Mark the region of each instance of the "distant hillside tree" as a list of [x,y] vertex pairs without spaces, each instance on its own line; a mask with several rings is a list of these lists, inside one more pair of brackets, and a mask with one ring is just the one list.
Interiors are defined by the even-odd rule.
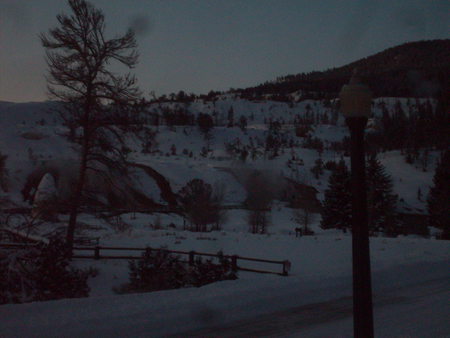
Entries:
[[227,127],[229,128],[234,126],[234,111],[232,105],[228,111],[228,120]]
[[67,126],[77,126],[77,134],[75,140],[80,156],[78,172],[70,203],[70,216],[67,233],[67,242],[71,250],[77,217],[85,187],[88,172],[94,172],[99,175],[104,175],[107,168],[112,168],[125,172],[125,157],[128,152],[124,150],[125,139],[124,132],[132,131],[137,124],[135,109],[140,95],[135,78],[129,74],[122,76],[112,72],[110,68],[111,64],[116,63],[132,68],[137,64],[138,58],[134,33],[130,30],[126,34],[110,39],[105,38],[105,19],[103,13],[84,0],[68,0],[71,13],[57,15],[58,25],[46,34],[40,34],[41,43],[46,50],[46,57],[49,73],[47,77],[48,90],[52,98],[65,102],[65,109],[60,113]]
[[436,169],[433,179],[433,185],[430,190],[427,201],[427,205],[429,214],[429,225],[438,228],[442,230],[442,238],[449,239],[450,237],[450,210],[449,206],[450,196],[450,151],[448,150],[441,154]]
[[336,166],[329,178],[328,183],[328,187],[325,191],[325,197],[323,203],[323,207],[321,227],[325,229],[334,228],[346,230],[351,228],[351,190],[350,173],[344,161],[342,159]]
[[197,118],[197,123],[200,130],[204,135],[206,139],[210,131],[213,127],[214,126],[214,122],[212,118],[209,114],[201,113],[200,113]]
[[374,155],[368,159],[366,171],[367,183],[367,197],[368,215],[369,231],[382,231],[388,235],[398,235],[397,201],[397,196],[393,192],[393,185],[390,176],[386,174],[385,169],[376,157]]
[[304,205],[304,201],[298,196],[296,196],[292,201],[292,208],[294,221],[300,226],[298,227],[302,227],[302,234],[306,235],[311,234],[313,234],[313,232],[309,227],[311,224],[313,220],[313,216],[309,209]]
[[211,185],[200,179],[193,179],[186,184],[179,192],[180,203],[186,216],[193,226],[190,230],[197,231],[206,231],[209,224],[218,224],[220,217],[220,199],[215,196]]
[[[366,176],[367,178],[367,191],[368,221],[370,231],[382,231],[388,235],[396,235],[398,232],[397,203],[397,196],[392,192],[393,188],[391,179],[385,172],[384,168],[379,161],[375,157],[371,157],[367,162]],[[351,215],[352,211],[351,196],[351,186],[350,173],[343,161],[340,161],[337,165],[329,179],[324,201],[321,226],[323,228],[336,228],[340,229],[351,228]]]
[[274,196],[272,189],[266,178],[259,172],[255,172],[250,175],[246,182],[247,197],[246,201],[246,205],[249,210],[248,217],[248,221],[251,233],[267,233],[267,228],[270,222],[268,213],[270,212],[271,206]]
[[323,169],[324,169],[323,165],[323,161],[321,158],[317,158],[319,159],[316,159],[315,164],[311,169],[311,171],[316,179],[319,179],[320,177],[323,173]]
[[241,130],[241,131],[245,133],[247,129],[247,118],[245,116],[241,115],[239,119],[239,127]]
[[143,132],[142,143],[142,152],[145,153],[152,153],[158,150],[158,143],[156,139],[157,134],[158,132],[157,131],[150,128],[144,128]]

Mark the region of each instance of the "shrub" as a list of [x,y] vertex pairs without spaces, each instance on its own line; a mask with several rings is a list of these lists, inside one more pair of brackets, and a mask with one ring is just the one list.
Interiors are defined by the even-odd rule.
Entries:
[[323,167],[326,170],[332,171],[336,170],[338,166],[336,162],[334,161],[326,161]]
[[40,140],[46,138],[47,136],[41,133],[33,131],[28,131],[30,132],[25,132],[21,134],[21,137],[25,139],[32,140]]
[[64,241],[57,239],[52,239],[49,244],[42,244],[24,249],[12,251],[0,251],[0,274],[2,277],[0,280],[0,304],[11,303],[18,303],[66,298],[87,297],[89,293],[89,288],[87,284],[87,279],[89,275],[89,271],[84,271],[71,267],[69,263],[69,252]]
[[223,256],[222,252],[218,252],[219,260],[219,264],[214,264],[211,260],[207,260],[203,261],[200,257],[198,258],[193,266],[190,271],[190,283],[194,286],[198,287],[218,281],[223,280],[232,280],[237,279],[237,275],[233,270],[230,260]]
[[193,286],[198,287],[221,280],[237,279],[236,273],[232,270],[230,260],[219,254],[219,264],[215,264],[210,260],[203,261],[200,258],[194,261],[191,266],[181,260],[179,256],[171,254],[166,250],[163,249],[153,250],[148,247],[142,255],[142,259],[129,262],[129,283],[113,289],[117,293],[151,292],[161,290],[174,289]]

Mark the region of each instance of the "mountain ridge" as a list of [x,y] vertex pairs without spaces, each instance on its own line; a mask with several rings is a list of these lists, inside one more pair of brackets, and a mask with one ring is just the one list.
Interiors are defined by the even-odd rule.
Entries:
[[327,98],[336,97],[343,84],[347,83],[354,68],[358,68],[364,80],[373,91],[375,96],[414,97],[421,97],[432,96],[438,98],[450,89],[450,39],[442,39],[440,40],[426,40],[410,42],[389,48],[367,57],[355,61],[343,66],[322,71],[316,71],[278,77],[275,81],[265,83],[252,87],[234,90],[246,97],[268,95],[286,95],[301,90],[306,98]]

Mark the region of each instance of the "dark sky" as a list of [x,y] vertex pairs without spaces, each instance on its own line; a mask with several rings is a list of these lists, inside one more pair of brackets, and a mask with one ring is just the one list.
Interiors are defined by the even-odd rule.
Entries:
[[[93,4],[103,10],[106,18],[107,30],[110,36],[123,33],[131,26],[136,30],[139,44],[140,62],[135,71],[142,90],[147,94],[153,90],[157,95],[182,90],[196,93],[250,86],[284,75],[339,66],[404,42],[428,39],[449,38],[450,26],[450,1],[446,0],[317,0],[90,0]],[[40,101],[46,99],[44,50],[40,45],[38,34],[56,25],[56,14],[69,11],[65,0],[0,0],[0,100],[11,101]]]

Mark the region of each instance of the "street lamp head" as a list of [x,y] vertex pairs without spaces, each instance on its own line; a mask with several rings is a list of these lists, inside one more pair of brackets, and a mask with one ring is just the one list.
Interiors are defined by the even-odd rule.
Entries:
[[368,118],[371,113],[371,106],[372,94],[369,88],[361,82],[359,77],[355,69],[349,83],[343,86],[339,95],[340,99],[341,111],[346,118],[357,117],[363,117]]

